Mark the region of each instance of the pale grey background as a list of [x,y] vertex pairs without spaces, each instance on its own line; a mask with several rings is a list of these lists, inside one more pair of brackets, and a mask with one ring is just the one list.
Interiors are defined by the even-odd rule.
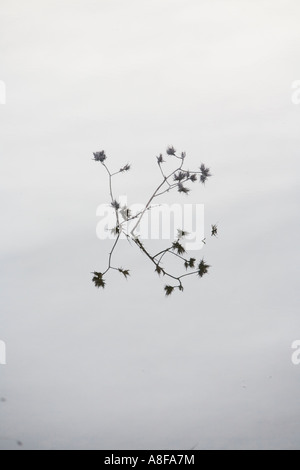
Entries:
[[[0,0],[1,59],[0,78],[7,84],[7,104],[0,107],[1,195],[1,313],[0,338],[7,342],[8,366],[0,366],[0,395],[8,400],[0,405],[0,437],[23,440],[24,448],[41,449],[188,449],[197,444],[197,449],[299,448],[299,402],[300,368],[291,364],[291,342],[300,338],[299,301],[299,131],[300,107],[291,103],[291,82],[300,78],[299,49],[300,3],[294,0]],[[219,222],[220,236],[202,252],[213,267],[204,280],[190,279],[184,294],[165,300],[161,284],[141,255],[124,243],[120,248],[120,258],[133,272],[128,282],[113,274],[106,290],[99,292],[92,286],[90,271],[102,268],[109,245],[96,239],[96,206],[109,198],[103,170],[90,159],[93,151],[105,149],[114,168],[131,161],[133,172],[119,179],[118,191],[142,203],[159,177],[154,157],[170,143],[189,154],[191,168],[203,161],[211,167],[214,175],[205,188],[197,187],[190,201],[204,203],[208,231],[210,222]],[[14,441],[0,439],[0,449],[15,448]]]

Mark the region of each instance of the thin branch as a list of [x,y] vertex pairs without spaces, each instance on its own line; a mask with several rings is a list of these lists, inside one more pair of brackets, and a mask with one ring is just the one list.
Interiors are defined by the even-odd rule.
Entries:
[[134,232],[140,223],[142,218],[153,200],[159,192],[159,191],[168,180],[170,178],[179,170],[182,168],[183,164],[183,159],[182,159],[180,167],[173,171],[173,173],[172,171],[168,177],[164,176],[164,178],[162,182],[156,189],[150,198],[145,207],[145,208],[142,213],[134,227],[131,232],[132,236],[136,236],[134,234]]
[[121,234],[119,231],[119,234],[118,234],[111,251],[109,254],[108,267],[104,272],[103,275],[105,275],[111,268],[112,270],[111,262],[114,251],[115,250],[120,238]]
[[[201,277],[207,273],[209,267],[202,258],[197,271],[195,271],[176,276],[166,270],[161,264],[164,257],[169,254],[183,261],[186,269],[194,268],[196,260],[195,258],[188,259],[181,254],[186,253],[181,241],[183,237],[181,236],[175,240],[171,246],[153,255],[148,251],[138,237],[135,232],[147,212],[158,206],[150,206],[153,200],[177,188],[179,192],[185,193],[189,193],[189,188],[183,186],[185,183],[198,181],[196,175],[200,174],[200,182],[205,183],[206,179],[211,176],[210,169],[201,164],[200,171],[191,172],[182,168],[186,157],[184,151],[179,158],[173,146],[167,149],[167,155],[181,160],[180,165],[168,175],[165,174],[162,167],[163,159],[162,155],[157,158],[162,180],[150,197],[143,210],[132,216],[131,217],[130,211],[126,206],[120,210],[120,205],[114,197],[113,184],[113,177],[130,169],[129,163],[116,172],[112,173],[104,162],[107,158],[104,151],[94,153],[95,161],[100,161],[104,167],[108,175],[109,183],[109,192],[111,200],[111,206],[115,209],[116,223],[116,227],[113,229],[117,235],[108,257],[108,262],[107,269],[102,273],[93,272],[94,276],[93,280],[96,286],[104,288],[106,283],[102,277],[111,270],[116,270],[123,274],[126,279],[130,275],[129,270],[112,266],[112,258],[122,234],[124,234],[129,243],[134,242],[155,267],[158,274],[161,274],[179,283],[174,286],[166,285],[165,290],[167,297],[176,289],[183,290],[182,279],[188,276],[197,275]],[[125,230],[125,223],[138,219],[130,233]],[[212,235],[217,235],[217,225],[212,225]],[[124,220],[120,221],[120,214]]]

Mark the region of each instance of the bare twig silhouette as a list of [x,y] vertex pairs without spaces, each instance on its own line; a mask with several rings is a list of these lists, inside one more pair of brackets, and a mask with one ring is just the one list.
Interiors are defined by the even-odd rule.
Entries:
[[[186,277],[196,275],[202,278],[208,271],[210,267],[203,259],[197,262],[196,258],[189,257],[183,245],[183,239],[189,234],[183,230],[178,229],[178,235],[172,244],[157,254],[151,254],[142,242],[137,234],[137,230],[146,212],[152,210],[154,206],[151,204],[159,197],[176,189],[181,194],[189,195],[190,189],[187,183],[194,183],[198,181],[204,185],[211,175],[210,170],[202,163],[198,171],[192,171],[184,169],[186,154],[184,151],[179,156],[173,146],[166,149],[167,158],[173,158],[179,161],[174,170],[167,174],[165,173],[163,165],[165,160],[161,153],[157,158],[157,162],[162,178],[162,180],[151,195],[142,211],[133,215],[128,207],[121,207],[114,194],[113,187],[113,178],[117,175],[128,171],[132,168],[128,163],[118,171],[112,173],[106,163],[107,157],[104,150],[94,153],[94,160],[101,163],[107,173],[109,182],[110,203],[115,213],[115,226],[112,231],[116,237],[111,250],[108,255],[108,263],[106,269],[100,272],[95,271],[92,273],[95,286],[105,288],[107,282],[104,278],[111,269],[119,272],[127,279],[130,275],[130,270],[114,266],[112,261],[115,250],[120,240],[122,234],[126,235],[127,240],[133,242],[155,267],[155,271],[158,275],[162,275],[174,282],[170,284],[166,284],[164,288],[166,296],[169,296],[177,289],[182,292],[184,289],[182,280]],[[178,276],[171,272],[162,264],[166,256],[175,257],[183,262],[183,266],[186,271],[191,270]],[[130,232],[126,231],[125,227],[128,222],[133,220],[137,220]],[[218,230],[217,225],[212,225],[211,236],[217,236]],[[206,243],[204,238],[203,243]]]

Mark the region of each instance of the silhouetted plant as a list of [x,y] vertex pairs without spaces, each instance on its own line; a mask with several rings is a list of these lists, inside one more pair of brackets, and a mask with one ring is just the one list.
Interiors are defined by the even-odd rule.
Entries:
[[211,226],[211,236],[215,236],[216,237],[218,233],[218,228],[216,224],[215,224]]
[[[104,278],[111,269],[119,272],[127,279],[130,275],[130,270],[113,266],[112,261],[113,254],[116,248],[122,234],[126,236],[127,240],[134,242],[144,255],[152,262],[155,267],[155,272],[160,276],[162,275],[175,281],[175,285],[165,285],[164,290],[166,296],[170,296],[176,288],[180,291],[184,291],[182,279],[188,276],[196,275],[201,278],[207,273],[210,267],[203,258],[197,263],[196,258],[187,256],[186,250],[183,245],[182,240],[189,235],[186,231],[179,229],[177,239],[173,241],[171,245],[158,253],[153,255],[148,251],[135,232],[140,224],[146,212],[153,208],[151,205],[154,199],[173,190],[188,195],[191,189],[186,185],[190,182],[194,183],[199,180],[200,183],[205,184],[208,178],[211,177],[210,169],[202,163],[198,171],[190,171],[183,168],[187,153],[183,152],[178,156],[174,146],[169,146],[166,151],[167,156],[177,158],[180,162],[177,167],[169,175],[165,174],[163,166],[165,162],[163,155],[161,154],[157,157],[157,161],[163,180],[155,190],[143,210],[136,214],[132,214],[129,208],[121,206],[114,196],[112,181],[113,177],[121,173],[127,172],[131,169],[131,165],[127,163],[118,171],[112,173],[106,164],[107,157],[105,151],[94,152],[94,160],[101,163],[105,169],[108,176],[111,201],[110,203],[115,212],[115,226],[111,231],[116,237],[111,250],[108,256],[108,264],[106,269],[102,272],[93,272],[93,282],[97,288],[105,288],[106,282]],[[186,271],[193,270],[177,276],[167,270],[163,264],[163,260],[167,255],[174,256],[181,260]],[[133,220],[137,220],[132,230],[128,233],[124,227],[125,223]],[[217,236],[218,230],[217,225],[211,225],[211,236]],[[206,238],[202,242],[206,244]]]

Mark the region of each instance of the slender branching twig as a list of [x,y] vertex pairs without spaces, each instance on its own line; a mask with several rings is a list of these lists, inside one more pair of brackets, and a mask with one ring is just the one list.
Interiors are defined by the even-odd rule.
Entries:
[[[183,284],[182,279],[188,276],[196,275],[202,278],[208,271],[210,267],[203,259],[197,262],[196,258],[189,257],[183,245],[183,239],[189,234],[183,230],[178,229],[178,236],[170,246],[156,254],[152,255],[144,245],[137,234],[137,231],[146,212],[158,206],[152,206],[153,201],[157,198],[173,190],[177,190],[180,193],[188,195],[191,189],[186,184],[198,182],[204,184],[211,175],[210,170],[202,163],[198,171],[191,171],[184,169],[184,165],[186,157],[185,151],[178,155],[174,147],[168,147],[166,153],[169,158],[174,158],[180,161],[172,172],[168,174],[165,173],[163,165],[165,161],[162,153],[157,157],[157,161],[162,178],[162,180],[150,197],[143,210],[134,215],[126,206],[122,208],[114,195],[113,188],[113,178],[117,175],[129,171],[131,167],[128,163],[118,171],[112,173],[109,169],[106,164],[107,157],[104,151],[94,153],[94,160],[101,163],[108,175],[109,183],[110,203],[115,212],[116,225],[112,230],[116,237],[113,245],[108,257],[108,264],[106,269],[101,272],[93,272],[93,281],[98,288],[104,288],[106,284],[104,277],[110,270],[119,271],[126,279],[130,275],[130,271],[119,267],[115,267],[112,263],[113,254],[123,233],[128,241],[132,241],[140,250],[152,263],[155,267],[155,271],[158,275],[162,275],[171,280],[173,280],[172,285],[166,284],[164,288],[166,296],[171,295],[175,289],[183,291]],[[163,260],[167,255],[175,257],[183,262],[185,270],[192,270],[179,276],[175,275],[171,272],[162,264]],[[126,231],[126,225],[132,220],[137,220],[130,232]],[[211,225],[211,235],[215,237],[218,232],[217,225]]]

